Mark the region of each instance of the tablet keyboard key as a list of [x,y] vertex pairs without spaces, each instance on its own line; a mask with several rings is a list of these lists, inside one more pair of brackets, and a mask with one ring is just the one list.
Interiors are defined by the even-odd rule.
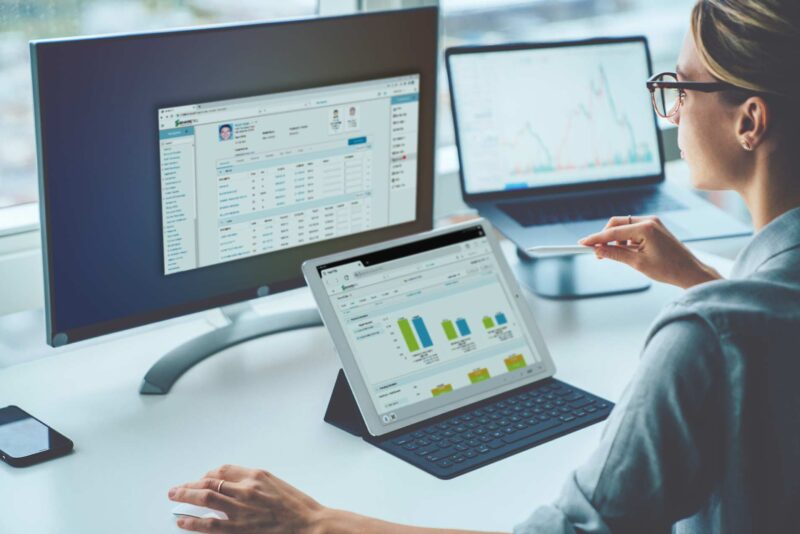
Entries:
[[503,438],[504,442],[509,444],[529,437],[554,427],[558,426],[562,423],[556,419],[551,419],[551,420],[534,425],[526,429],[518,431],[513,434],[508,435]]

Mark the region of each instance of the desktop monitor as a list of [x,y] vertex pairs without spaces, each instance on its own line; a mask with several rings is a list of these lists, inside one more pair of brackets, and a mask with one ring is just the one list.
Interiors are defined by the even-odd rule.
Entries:
[[[423,9],[95,37],[33,41],[31,49],[38,149],[48,343],[57,346],[210,308],[227,305],[302,286],[301,263],[307,259],[432,228],[434,133],[437,66],[438,9]],[[183,347],[161,364],[163,391],[190,365],[225,346],[275,330],[319,323],[314,310],[298,319],[280,318],[216,334]]]

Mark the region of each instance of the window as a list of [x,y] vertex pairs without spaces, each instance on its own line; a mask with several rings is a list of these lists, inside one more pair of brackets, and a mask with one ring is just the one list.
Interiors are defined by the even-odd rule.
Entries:
[[0,146],[0,208],[37,201],[36,161],[28,41],[34,39],[107,33],[139,31],[243,20],[254,20],[314,14],[317,9],[317,0],[284,0],[280,1],[246,0],[232,2],[216,0],[1,0],[0,5],[0,131],[14,133],[5,136]]

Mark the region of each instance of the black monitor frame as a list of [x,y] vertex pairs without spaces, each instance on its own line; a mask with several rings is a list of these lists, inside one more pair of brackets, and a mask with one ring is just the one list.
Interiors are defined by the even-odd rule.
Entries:
[[[430,229],[433,224],[433,197],[439,8],[429,7],[398,11],[229,25],[106,36],[32,41],[30,46],[36,126],[47,333],[47,343],[57,346],[143,325],[300,287],[305,284],[300,269],[302,260]],[[151,44],[162,39],[212,39],[232,32],[247,32],[251,39],[279,40],[293,32],[304,32],[305,36],[324,35],[327,41],[303,48],[273,47],[271,53],[282,54],[305,72],[300,78],[307,81],[249,91],[254,95],[417,73],[420,77],[417,196],[417,219],[410,222],[303,246],[292,272],[270,284],[255,283],[213,295],[205,295],[167,307],[113,317],[107,320],[63,327],[58,310],[62,301],[54,275],[56,269],[72,268],[92,258],[75,259],[64,253],[56,254],[54,244],[54,227],[65,221],[54,220],[53,207],[59,200],[50,195],[53,181],[69,179],[73,161],[63,155],[53,156],[52,146],[64,132],[64,104],[57,99],[58,84],[68,79],[70,66],[63,61],[64,57],[77,61],[82,57],[97,58],[114,50],[113,44]],[[340,57],[351,58],[345,67],[332,76],[330,68],[311,84],[310,67],[301,67],[320,58]],[[206,101],[247,96],[238,94],[208,94]],[[259,258],[278,253],[267,253],[231,262],[250,262],[257,266]],[[154,167],[152,180],[159,181],[158,169]],[[100,126],[92,135],[107,135]],[[225,269],[228,263],[203,268]],[[155,110],[141,110],[152,113],[156,123]],[[88,293],[87,300],[98,296]]]

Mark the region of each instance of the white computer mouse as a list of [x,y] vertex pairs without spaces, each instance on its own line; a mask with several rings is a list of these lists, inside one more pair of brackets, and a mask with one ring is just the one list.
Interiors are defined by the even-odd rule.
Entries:
[[228,516],[223,512],[208,508],[190,504],[180,503],[172,511],[172,513],[177,516],[189,516],[203,519],[206,518],[214,518],[227,520]]

